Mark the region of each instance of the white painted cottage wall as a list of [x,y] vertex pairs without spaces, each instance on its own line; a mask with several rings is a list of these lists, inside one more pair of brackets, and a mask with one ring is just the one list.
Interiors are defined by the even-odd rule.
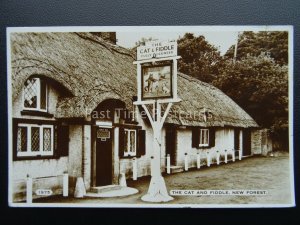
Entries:
[[[185,153],[187,153],[188,159],[188,168],[196,167],[197,163],[197,153],[199,153],[201,160],[201,164],[206,164],[207,152],[208,152],[212,161],[216,161],[217,151],[219,151],[220,155],[225,155],[224,150],[232,150],[234,147],[234,128],[217,128],[215,134],[215,146],[211,148],[206,148],[200,149],[192,148],[192,131],[189,129],[179,129],[177,132],[177,156],[176,158],[178,166],[183,166],[184,168],[185,162]],[[231,154],[228,158],[231,158]]]
[[[21,115],[21,111],[23,110],[23,93],[22,90],[13,103],[13,107],[12,116],[14,118],[21,118],[40,119],[49,119],[48,117],[34,116],[25,115]],[[47,109],[48,113],[53,114],[57,113],[56,112],[56,106],[59,96],[59,92],[54,88],[50,85],[48,85],[48,96]]]
[[68,167],[69,175],[72,177],[78,177],[82,176],[82,148],[83,144],[82,142],[83,132],[82,125],[70,125],[69,128],[69,134],[70,138],[69,147],[69,160]]
[[[26,179],[27,175],[33,178],[33,193],[37,188],[47,189],[51,189],[54,194],[62,194],[62,177],[63,173],[68,171],[68,165],[69,157],[61,157],[57,159],[41,159],[27,160],[13,161],[12,166],[12,170],[13,194],[14,192],[13,201],[21,201],[25,199],[26,187]],[[25,115],[21,115],[21,111],[23,110],[23,92],[21,92],[13,102],[12,115],[13,118],[36,119],[50,120],[54,120],[53,118],[49,119],[48,117]],[[47,109],[49,114],[55,114],[57,101],[59,96],[59,92],[54,88],[48,84],[48,105]],[[33,198],[39,197],[34,194]]]

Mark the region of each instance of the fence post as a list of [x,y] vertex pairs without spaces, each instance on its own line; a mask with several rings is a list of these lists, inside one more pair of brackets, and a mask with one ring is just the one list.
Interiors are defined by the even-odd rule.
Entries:
[[201,164],[200,161],[201,163],[200,159],[200,155],[201,154],[197,153],[197,169],[200,169],[201,165]]
[[239,160],[242,160],[242,150],[240,148],[239,153]]
[[205,153],[207,154],[207,165],[209,168],[211,163],[210,156],[209,152]]
[[235,150],[233,148],[232,153],[232,161],[235,162]]
[[32,203],[32,179],[29,174],[27,174],[26,183],[26,202],[28,203]]
[[217,165],[221,164],[220,163],[220,154],[218,150],[217,152]]
[[133,180],[137,180],[137,160],[134,156],[132,163],[133,163]]
[[188,171],[188,156],[186,152],[185,154],[185,160],[184,158],[185,162],[185,171]]
[[227,163],[227,150],[225,150],[225,163]]
[[170,174],[171,173],[170,168],[170,154],[167,154],[167,174]]
[[69,183],[69,176],[67,172],[63,174],[63,197],[68,197]]

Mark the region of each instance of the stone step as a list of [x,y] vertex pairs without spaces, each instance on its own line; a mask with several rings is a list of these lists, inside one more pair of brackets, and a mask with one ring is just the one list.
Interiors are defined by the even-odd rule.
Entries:
[[127,196],[135,194],[139,192],[137,189],[129,187],[124,187],[120,186],[119,185],[120,189],[114,190],[110,190],[102,193],[88,192],[86,193],[85,197],[103,198],[118,197]]
[[183,166],[170,166],[170,170],[171,174],[183,172],[184,170]]
[[108,185],[106,186],[92,187],[90,188],[90,192],[95,193],[103,193],[112,191],[116,190],[120,190],[122,187],[119,185]]

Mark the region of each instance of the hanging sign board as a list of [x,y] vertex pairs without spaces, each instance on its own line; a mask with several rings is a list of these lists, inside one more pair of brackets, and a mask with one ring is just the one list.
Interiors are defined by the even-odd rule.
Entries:
[[138,87],[137,100],[134,104],[151,104],[156,101],[167,103],[172,102],[176,102],[180,101],[177,95],[177,60],[181,57],[177,55],[177,42],[175,41],[168,42],[164,41],[152,41],[150,42],[146,42],[145,45],[137,48],[137,58],[138,60],[133,63],[137,65],[137,85]]
[[168,98],[172,98],[173,96],[172,79],[173,81],[172,74],[172,64],[163,64],[165,65],[149,66],[143,66],[141,67],[142,71],[142,99],[144,100],[149,99]]
[[153,42],[146,42],[145,46],[141,46],[137,48],[137,60],[143,60],[155,58],[163,58],[168,57],[177,56],[177,42],[175,41],[171,42],[161,41],[155,41]]

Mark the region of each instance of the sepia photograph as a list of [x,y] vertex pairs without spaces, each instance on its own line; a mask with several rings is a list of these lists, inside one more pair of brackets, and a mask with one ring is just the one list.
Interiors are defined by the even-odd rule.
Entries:
[[103,207],[214,208],[237,207],[242,208],[281,207],[295,207],[294,185],[293,112],[293,26],[135,26],[125,27],[104,26],[97,27],[7,27],[7,72],[9,135],[9,147],[8,162],[9,166],[8,201],[11,207]]

